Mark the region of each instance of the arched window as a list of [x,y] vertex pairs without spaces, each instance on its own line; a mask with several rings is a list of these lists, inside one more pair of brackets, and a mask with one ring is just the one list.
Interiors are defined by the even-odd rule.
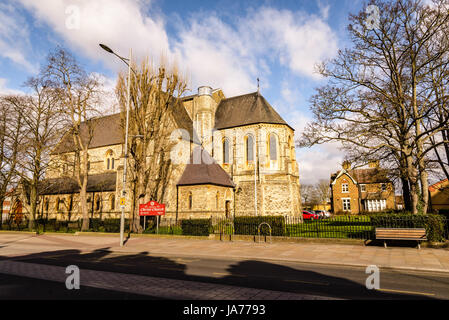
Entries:
[[49,208],[49,198],[45,198],[45,203],[44,201],[45,206],[44,204],[45,208],[45,211],[48,212]]
[[106,169],[109,170],[113,170],[115,166],[114,155],[113,151],[112,150],[108,150],[106,154]]
[[115,195],[113,194],[111,194],[109,198],[110,205],[110,209],[111,211],[115,210]]
[[215,198],[216,202],[216,208],[218,211],[219,207],[219,201],[220,195],[218,190],[216,194],[216,200]]
[[276,161],[277,159],[277,138],[274,134],[270,134],[269,141],[269,156],[271,161]]
[[193,197],[192,192],[189,192],[188,201],[189,210],[191,210],[193,205]]
[[99,195],[98,194],[95,198],[95,211],[99,211],[101,207],[101,199]]
[[252,136],[250,135],[249,134],[246,138],[246,161],[249,162],[254,160],[254,141]]
[[223,140],[223,163],[225,164],[229,164],[229,142],[226,138],[224,139]]
[[292,142],[292,138],[290,135],[288,139],[288,144],[289,152],[290,160],[294,160],[295,159],[294,154],[294,148]]

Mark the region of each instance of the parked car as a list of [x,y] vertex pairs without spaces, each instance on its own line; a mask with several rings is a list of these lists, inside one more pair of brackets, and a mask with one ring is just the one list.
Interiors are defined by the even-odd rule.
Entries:
[[318,220],[319,218],[319,216],[314,213],[304,210],[302,211],[303,217],[303,219],[306,220]]
[[323,218],[329,218],[331,216],[330,213],[324,210],[315,210],[314,212],[319,215]]

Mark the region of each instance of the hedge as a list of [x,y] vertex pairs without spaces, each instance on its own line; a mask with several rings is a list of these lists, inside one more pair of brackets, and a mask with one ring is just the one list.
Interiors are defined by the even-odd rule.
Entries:
[[209,236],[212,230],[212,226],[211,219],[185,219],[181,221],[182,234],[184,235],[205,236]]
[[247,216],[245,217],[235,217],[234,222],[234,226],[235,234],[242,235],[258,235],[258,227],[260,226],[260,235],[269,235],[269,229],[267,225],[261,225],[263,223],[268,223],[271,228],[271,236],[285,236],[285,220],[283,216]]
[[400,228],[426,228],[427,240],[435,242],[444,240],[445,217],[441,215],[433,214],[429,214],[425,215],[419,214],[414,215],[412,214],[380,214],[371,216],[371,221],[373,228],[379,227]]

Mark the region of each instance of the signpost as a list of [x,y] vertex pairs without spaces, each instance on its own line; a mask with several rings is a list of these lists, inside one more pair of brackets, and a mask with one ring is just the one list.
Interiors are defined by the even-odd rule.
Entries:
[[145,229],[146,216],[157,216],[157,232],[158,234],[159,216],[165,215],[165,204],[159,204],[158,202],[154,201],[149,201],[148,203],[139,205],[139,216],[144,216],[144,231]]

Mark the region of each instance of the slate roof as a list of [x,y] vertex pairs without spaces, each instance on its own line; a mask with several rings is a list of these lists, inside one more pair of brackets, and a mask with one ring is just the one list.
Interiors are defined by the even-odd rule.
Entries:
[[[89,148],[93,148],[119,144],[124,144],[123,126],[120,113],[115,114],[92,119],[93,136]],[[193,122],[179,99],[178,102],[171,105],[172,114],[175,122],[178,128],[186,130],[190,135],[190,140],[200,145],[200,141],[193,129]],[[59,143],[52,152],[52,154],[58,154],[74,151],[73,138],[70,133],[66,133]],[[84,142],[86,142],[89,136],[88,131],[88,125],[84,121],[81,125],[81,135]]]
[[228,128],[261,123],[280,124],[286,125],[290,127],[266,100],[264,97],[257,92],[252,93],[221,100],[217,108],[215,115],[215,129],[224,129]]
[[[39,189],[39,193],[42,195],[63,194],[67,194],[78,193],[80,189],[75,179],[70,177],[65,177],[63,178],[58,178],[46,179],[40,184]],[[105,173],[93,175],[88,176],[87,192],[95,192],[116,191],[116,186],[117,172],[112,172],[110,173]]]
[[189,165],[188,163],[180,179],[177,184],[177,186],[200,185],[205,185],[207,184],[234,188],[235,186],[231,178],[217,162],[210,156],[208,152],[198,147],[196,147],[192,156]]
[[[357,169],[347,170],[347,173],[359,184],[383,183],[391,182],[388,176],[388,170],[379,168],[368,168],[364,169]],[[335,180],[339,173],[335,173],[331,175],[331,182]]]

